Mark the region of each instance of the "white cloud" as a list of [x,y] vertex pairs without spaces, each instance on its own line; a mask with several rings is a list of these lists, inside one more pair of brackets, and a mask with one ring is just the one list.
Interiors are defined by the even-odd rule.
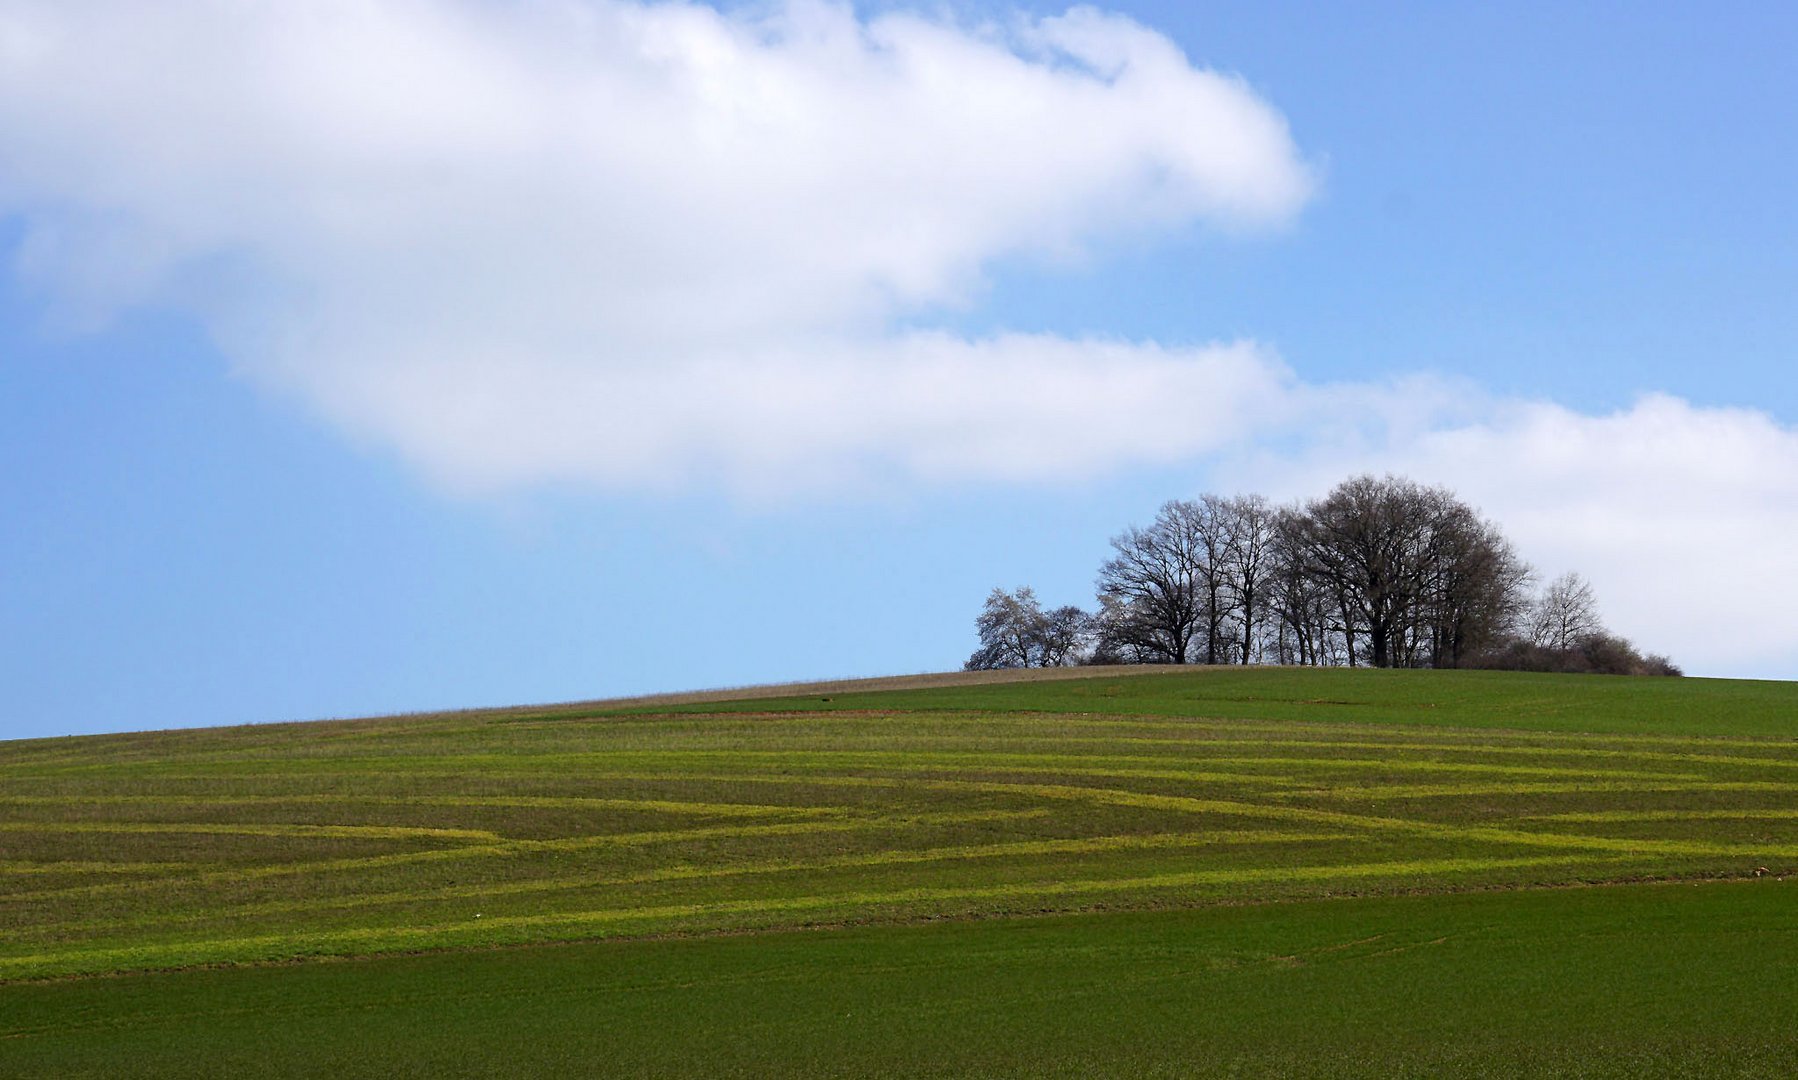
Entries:
[[1701,407],[1664,395],[1648,395],[1623,411],[1590,416],[1548,403],[1485,400],[1476,417],[1448,418],[1426,403],[1408,419],[1345,439],[1319,438],[1294,455],[1240,458],[1225,471],[1230,482],[1282,497],[1316,496],[1353,471],[1392,472],[1451,487],[1499,524],[1546,578],[1575,569],[1593,582],[1609,625],[1650,650],[1667,652],[1699,674],[1798,675],[1798,546],[1798,432],[1755,410]]
[[324,386],[326,408],[358,430],[382,433],[406,447],[450,485],[496,488],[538,479],[675,487],[698,475],[718,479],[744,495],[776,497],[887,482],[1035,481],[1102,474],[1125,460],[1167,464],[1226,447],[1295,413],[1293,376],[1274,358],[1249,343],[1184,349],[1024,334],[974,341],[918,331],[883,340],[815,339],[762,351],[699,352],[646,369],[597,368],[448,337],[415,354],[397,343],[379,357],[346,352],[347,365]]
[[1798,576],[1788,538],[1798,534],[1798,434],[1759,414],[1652,397],[1609,417],[1499,399],[1424,376],[1393,385],[1309,385],[1252,342],[1189,347],[1021,334],[979,340],[893,327],[977,301],[982,271],[1000,258],[1066,258],[1103,239],[1198,223],[1220,230],[1279,228],[1306,203],[1312,182],[1279,114],[1237,79],[1192,66],[1163,35],[1095,9],[970,27],[941,16],[891,14],[860,20],[844,6],[793,0],[753,15],[637,0],[169,0],[0,0],[0,212],[25,224],[16,267],[73,317],[101,318],[137,303],[176,307],[203,319],[246,376],[302,401],[358,437],[392,448],[448,487],[477,490],[550,483],[618,489],[713,487],[757,497],[960,481],[1039,481],[1221,454],[1241,486],[1314,495],[1355,469],[1390,469],[1454,487],[1499,520],[1546,573],[1577,567],[1596,583],[1615,627],[1704,671],[1798,671]]
[[1216,438],[1089,421],[1100,401],[1126,409],[1202,398],[1212,379],[1255,385],[1281,376],[1272,362],[1254,372],[1243,347],[1162,351],[1029,337],[974,342],[891,331],[894,321],[973,301],[986,265],[1007,256],[1064,258],[1100,238],[1201,221],[1223,230],[1279,226],[1306,201],[1311,181],[1279,115],[1235,78],[1193,67],[1165,37],[1123,18],[1080,7],[1058,17],[973,26],[915,13],[859,19],[845,6],[796,0],[756,15],[633,0],[325,0],[304,4],[247,0],[0,0],[0,209],[28,223],[19,265],[70,310],[96,316],[139,302],[198,312],[241,368],[459,487],[564,481],[614,488],[696,484],[769,492],[789,486],[1044,476],[1190,453]]

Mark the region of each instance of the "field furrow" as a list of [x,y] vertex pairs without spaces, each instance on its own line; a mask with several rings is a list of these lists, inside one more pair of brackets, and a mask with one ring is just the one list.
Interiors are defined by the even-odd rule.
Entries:
[[761,705],[753,712],[463,716],[319,726],[311,739],[288,729],[238,729],[31,746],[0,760],[0,979],[477,945],[1104,908],[1158,908],[1292,898],[1788,873],[1798,862],[1798,741],[1757,733],[1752,737],[1273,719],[958,709],[789,712]]

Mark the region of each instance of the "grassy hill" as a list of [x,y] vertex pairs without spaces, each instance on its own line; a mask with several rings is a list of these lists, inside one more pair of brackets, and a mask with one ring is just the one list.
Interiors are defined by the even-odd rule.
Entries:
[[631,1075],[1241,1073],[1580,1071],[1594,1075],[1788,1073],[1798,1060],[1798,857],[1798,684],[1471,673],[1233,669],[870,689],[837,685],[735,699],[659,700],[0,744],[0,983],[0,1073],[35,1075],[620,1073]]

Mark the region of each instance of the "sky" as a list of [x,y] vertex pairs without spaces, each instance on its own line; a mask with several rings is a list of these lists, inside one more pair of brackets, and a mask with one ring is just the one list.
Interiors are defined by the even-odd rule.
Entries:
[[1046,602],[1087,604],[1110,538],[1169,500],[1212,490],[1313,498],[1353,472],[1391,472],[1450,487],[1499,524],[1544,580],[1571,569],[1591,579],[1610,627],[1702,676],[1798,679],[1798,129],[1798,13],[1777,5],[1541,4],[670,4],[615,0],[170,0],[0,0],[0,681],[0,738],[372,714],[957,668],[975,645],[973,617],[990,588],[1032,585]]

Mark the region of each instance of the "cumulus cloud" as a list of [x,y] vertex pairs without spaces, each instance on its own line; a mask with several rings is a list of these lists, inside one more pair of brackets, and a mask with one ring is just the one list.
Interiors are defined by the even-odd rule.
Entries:
[[451,483],[492,489],[536,478],[673,488],[697,476],[716,478],[743,495],[772,498],[889,485],[979,480],[1032,482],[1092,476],[1129,461],[1166,464],[1221,449],[1295,413],[1292,375],[1276,358],[1249,343],[1169,350],[1150,345],[1013,334],[974,342],[945,334],[915,332],[884,339],[815,339],[760,351],[699,352],[646,369],[593,368],[515,352],[497,356],[450,339],[420,356],[346,354],[351,362],[322,390],[328,410],[360,430],[385,433]]
[[1218,436],[1091,421],[1103,405],[1124,411],[1184,400],[1203,413],[1208,389],[1257,397],[1284,369],[1241,344],[1174,351],[1024,336],[978,341],[892,330],[896,323],[972,302],[994,259],[1076,256],[1098,240],[1195,222],[1226,230],[1279,227],[1305,203],[1312,182],[1279,114],[1236,78],[1193,66],[1166,37],[1124,18],[1081,7],[1059,16],[965,25],[946,16],[894,13],[863,19],[845,5],[795,0],[751,13],[633,0],[328,0],[298,5],[267,0],[0,0],[0,209],[25,221],[17,265],[67,311],[97,317],[135,303],[175,306],[200,316],[247,375],[298,397],[358,434],[390,445],[447,484],[474,488],[563,480],[609,488],[701,484],[739,489],[959,478],[1035,478],[1193,452]]
[[642,0],[0,0],[0,213],[21,228],[13,266],[68,318],[101,320],[134,304],[174,308],[202,320],[244,375],[304,403],[357,437],[392,448],[448,488],[480,491],[555,482],[605,490],[713,488],[758,497],[973,481],[1040,481],[1215,455],[1238,484],[1280,495],[1316,494],[1354,469],[1390,470],[1453,486],[1500,521],[1546,574],[1577,567],[1595,582],[1616,627],[1705,671],[1798,671],[1798,581],[1787,538],[1798,534],[1798,434],[1763,415],[1652,397],[1604,417],[1482,395],[1478,388],[1421,377],[1394,384],[1309,384],[1252,341],[1190,347],[1022,333],[975,340],[911,327],[978,301],[983,273],[998,260],[1077,258],[1100,242],[1172,228],[1277,230],[1304,207],[1313,180],[1279,113],[1236,77],[1193,66],[1164,35],[1095,9],[977,23],[903,11],[862,18],[844,4],[791,0],[748,11]]
[[1402,421],[1378,424],[1345,438],[1321,437],[1294,455],[1240,455],[1224,470],[1229,482],[1287,498],[1320,494],[1351,471],[1391,472],[1449,486],[1497,521],[1546,578],[1575,569],[1594,583],[1609,625],[1651,650],[1668,652],[1696,673],[1798,676],[1798,560],[1790,538],[1798,534],[1798,431],[1752,409],[1703,407],[1656,393],[1615,412],[1590,416],[1551,403],[1485,400],[1475,406],[1478,416],[1449,416],[1426,403]]

